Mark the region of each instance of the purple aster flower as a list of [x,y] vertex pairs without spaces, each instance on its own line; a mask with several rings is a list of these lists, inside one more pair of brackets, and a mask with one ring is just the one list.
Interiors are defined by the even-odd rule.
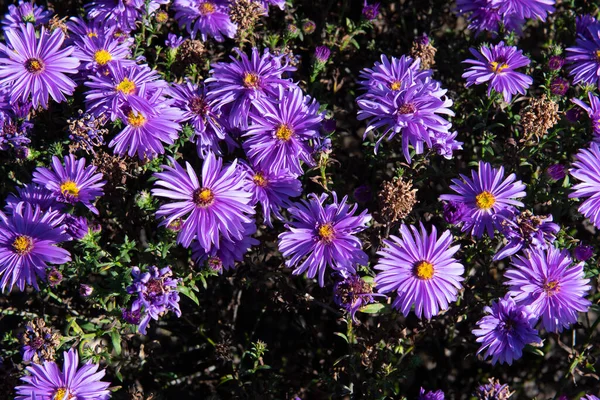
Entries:
[[76,159],[74,155],[70,154],[64,157],[64,167],[61,163],[59,157],[53,156],[52,163],[52,170],[39,166],[33,174],[33,182],[45,187],[47,189],[52,192],[58,201],[72,204],[81,203],[94,213],[98,215],[98,209],[91,203],[104,194],[102,188],[106,181],[101,181],[102,177],[102,173],[95,173],[97,168],[91,165],[86,167],[86,158]]
[[551,70],[556,71],[561,69],[565,62],[565,60],[563,57],[556,55],[549,57],[548,64],[548,68]]
[[42,186],[32,183],[31,183],[21,187],[16,187],[17,194],[10,194],[7,196],[5,210],[7,213],[12,214],[19,203],[24,202],[29,204],[33,207],[39,207],[42,212],[45,212],[51,210],[60,210],[64,209],[64,204],[58,202],[55,194],[51,191]]
[[137,66],[124,66],[118,63],[108,65],[107,74],[89,75],[90,80],[84,84],[91,89],[86,92],[86,105],[88,112],[96,117],[100,117],[105,114],[114,120],[120,117],[123,109],[126,105],[128,100],[131,95],[140,95],[140,90],[144,89],[144,93],[149,97],[157,90],[166,88],[167,84],[165,81],[159,79],[160,77],[156,71],[151,69],[147,65]]
[[0,110],[0,150],[5,151],[12,150],[16,152],[30,144],[29,134],[32,124],[27,121],[20,121],[16,118],[14,116],[12,112],[5,112]]
[[302,25],[302,29],[303,33],[309,35],[314,33],[316,29],[316,25],[314,21],[310,20],[305,20]]
[[55,245],[69,239],[59,224],[63,221],[58,211],[42,212],[39,207],[34,207],[25,203],[20,203],[10,216],[0,212],[0,286],[3,291],[8,288],[9,292],[15,284],[22,292],[26,283],[39,291],[37,277],[46,280],[47,263],[62,264],[71,260],[69,252]]
[[498,215],[501,233],[503,234],[507,242],[505,246],[494,256],[493,260],[496,261],[514,255],[523,248],[542,249],[544,250],[549,248],[556,238],[556,235],[560,229],[558,225],[552,222],[552,215],[546,216],[538,216],[534,215],[529,211],[524,211],[517,215],[513,212],[509,211],[505,211]]
[[442,390],[432,391],[430,391],[426,392],[424,388],[421,387],[419,395],[418,400],[444,400],[445,396]]
[[[78,17],[71,17],[67,23],[66,23],[69,34],[69,39],[75,42],[81,42],[85,37],[92,38],[102,38],[106,36],[110,36],[114,38],[113,34],[116,29],[114,20],[100,21],[102,20],[93,20],[89,21]],[[129,43],[133,43],[132,39]]]
[[175,49],[181,46],[185,39],[182,37],[178,36],[173,33],[169,33],[168,36],[167,40],[165,40],[165,45],[171,49]]
[[303,173],[301,162],[311,165],[315,165],[312,156],[313,151],[310,140],[320,138],[320,125],[323,119],[323,114],[318,112],[319,105],[315,100],[303,95],[302,91],[298,86],[287,90],[280,86],[275,103],[268,100],[257,101],[252,104],[256,110],[250,113],[252,123],[249,129],[244,135],[248,139],[242,144],[249,159],[262,170],[267,170],[276,173],[288,171],[292,174],[299,175]]
[[132,311],[128,309],[122,309],[122,319],[126,322],[133,325],[139,325],[142,318],[141,312],[140,310]]
[[551,93],[558,96],[564,96],[567,92],[569,88],[569,82],[565,79],[560,77],[556,77],[551,81],[550,86]]
[[580,244],[575,248],[574,253],[575,258],[580,261],[586,261],[591,258],[594,254],[594,249],[592,246]]
[[477,400],[507,400],[514,394],[510,390],[507,384],[502,384],[497,380],[490,378],[488,383],[484,385],[480,385],[476,390],[473,396],[475,396]]
[[46,361],[41,365],[34,364],[26,368],[29,374],[20,379],[26,384],[15,387],[17,394],[16,400],[39,399],[73,399],[77,398],[95,400],[105,400],[110,398],[109,382],[101,381],[105,374],[104,370],[98,371],[100,365],[94,364],[90,360],[79,368],[79,356],[77,350],[72,349],[64,353],[64,362],[62,372],[55,362]]
[[598,397],[592,394],[588,394],[586,395],[579,400],[600,400]]
[[557,181],[560,180],[564,179],[566,175],[565,167],[563,165],[559,164],[556,164],[549,166],[546,171],[546,172],[550,178]]
[[79,63],[78,59],[70,56],[73,52],[73,47],[61,48],[65,38],[63,33],[59,28],[49,33],[42,26],[40,34],[40,39],[36,38],[36,34],[32,24],[28,24],[20,29],[10,29],[5,32],[7,45],[0,43],[0,84],[10,86],[10,94],[11,102],[22,101],[27,101],[31,95],[33,107],[42,106],[47,109],[49,95],[58,103],[66,100],[65,95],[72,95],[76,86],[75,82],[64,74],[76,74]]
[[593,223],[598,229],[600,226],[600,145],[596,143],[592,142],[589,149],[581,149],[576,156],[576,160],[573,164],[573,168],[569,170],[570,174],[581,182],[573,186],[574,192],[569,195],[570,198],[590,198],[583,202],[578,210]]
[[458,224],[463,221],[463,218],[467,212],[467,208],[463,202],[456,202],[450,201],[448,202],[444,202],[443,209],[443,215],[446,222],[453,225]]
[[442,156],[447,159],[451,159],[455,151],[462,149],[462,142],[456,140],[458,133],[457,131],[450,132],[438,131],[433,131],[432,140],[432,148],[437,154]]
[[87,11],[87,16],[89,20],[111,21],[125,31],[128,32],[136,28],[136,23],[141,20],[143,14],[151,15],[159,8],[161,4],[167,4],[169,0],[151,0],[147,1],[143,0],[96,0],[86,3],[84,7]]
[[504,274],[510,289],[509,293],[519,305],[528,306],[534,317],[541,319],[542,325],[548,332],[560,332],[577,321],[577,312],[587,312],[591,302],[584,297],[590,289],[589,280],[584,278],[583,263],[572,265],[572,260],[567,251],[553,248],[547,250],[531,249],[526,252],[525,256],[518,256],[513,259],[513,268],[508,269]]
[[331,52],[330,48],[327,46],[324,45],[316,47],[315,52],[315,58],[318,62],[323,63],[323,64],[327,62],[330,56]]
[[567,60],[570,64],[569,71],[569,75],[573,77],[573,85],[582,82],[588,84],[599,86],[600,82],[600,24],[596,23],[588,26],[586,33],[578,35],[575,46],[566,48]]
[[476,341],[482,345],[476,354],[484,353],[484,358],[492,357],[492,365],[498,362],[512,365],[513,360],[521,359],[523,347],[531,343],[541,343],[538,333],[533,327],[536,319],[526,307],[519,305],[508,294],[503,298],[493,301],[491,307],[485,307],[484,310],[487,315],[481,318],[477,323],[479,329],[475,329],[471,332],[477,337]]
[[229,112],[229,122],[232,127],[243,129],[247,128],[249,115],[252,104],[263,98],[277,98],[278,89],[282,86],[286,88],[293,86],[291,80],[281,78],[285,72],[293,71],[297,69],[287,64],[282,64],[282,56],[274,56],[266,49],[261,57],[257,48],[253,48],[250,58],[239,49],[235,50],[241,59],[237,60],[232,56],[230,63],[219,62],[212,66],[211,77],[205,81],[208,85],[209,93],[209,100],[217,100],[219,107],[231,105]]
[[344,277],[336,283],[333,290],[334,296],[333,300],[337,305],[345,310],[350,316],[354,322],[356,322],[355,313],[361,308],[371,303],[375,302],[374,297],[385,297],[383,294],[374,294],[372,284],[366,281],[359,276],[351,274],[350,276]]
[[108,65],[119,63],[124,67],[130,67],[135,65],[135,61],[129,59],[131,52],[129,42],[120,42],[116,39],[110,36],[98,37],[83,36],[79,40],[75,41],[75,50],[73,55],[81,61],[80,69],[90,72],[99,72],[105,75],[109,73],[107,70]]
[[220,42],[224,41],[225,37],[233,38],[237,31],[237,25],[230,20],[228,2],[223,0],[174,0],[173,5],[175,12],[175,18],[181,28],[185,27],[193,39],[200,32],[202,41],[206,41],[209,36]]
[[366,229],[371,217],[365,210],[358,215],[354,215],[357,209],[356,205],[350,206],[347,202],[347,196],[338,202],[337,194],[332,191],[332,204],[325,204],[328,194],[317,195],[313,193],[308,196],[308,200],[303,200],[288,209],[293,219],[285,225],[287,230],[279,235],[279,250],[286,259],[286,267],[294,268],[293,275],[299,275],[306,272],[308,278],[314,278],[318,273],[318,281],[320,286],[324,286],[324,275],[327,267],[350,274],[355,274],[355,264],[366,265],[368,258],[362,249],[362,243],[355,234]]
[[487,230],[488,236],[493,237],[495,228],[499,228],[499,222],[495,217],[502,210],[514,211],[516,207],[522,207],[523,203],[515,199],[526,196],[525,186],[521,181],[517,181],[514,173],[504,179],[504,168],[495,169],[488,163],[479,161],[479,171],[471,170],[472,179],[461,174],[462,181],[457,179],[453,179],[450,188],[458,194],[449,194],[440,196],[440,199],[465,204],[466,210],[463,219],[464,224],[462,230],[463,232],[470,231],[473,236],[480,239]]
[[252,194],[252,204],[260,203],[262,207],[264,218],[264,222],[268,227],[273,227],[271,217],[271,213],[280,220],[284,219],[281,214],[280,209],[287,206],[290,202],[290,198],[299,196],[302,192],[302,186],[300,181],[293,176],[289,175],[285,171],[277,173],[267,170],[261,170],[244,164],[240,166],[247,175],[246,182],[244,186],[246,191]]
[[137,95],[129,95],[126,104],[120,112],[120,117],[126,127],[109,143],[109,147],[114,148],[114,153],[120,155],[128,154],[132,158],[136,153],[139,159],[152,159],[158,154],[163,154],[165,151],[163,143],[170,145],[178,138],[181,127],[179,123],[182,115],[181,111],[173,106],[174,100],[165,98],[162,90],[157,90],[152,93],[146,92],[147,86],[143,86]]
[[236,263],[243,261],[245,255],[251,247],[259,244],[260,242],[251,236],[256,232],[256,226],[254,222],[244,224],[244,230],[242,239],[238,240],[236,239],[232,241],[225,239],[221,239],[219,248],[213,246],[209,252],[205,251],[201,244],[197,241],[192,242],[191,246],[192,252],[192,257],[197,265],[207,263],[210,268],[220,273],[224,270],[234,269]]
[[404,55],[399,58],[393,57],[389,58],[385,55],[381,55],[381,62],[376,62],[372,68],[364,68],[358,76],[362,79],[358,82],[367,93],[375,93],[372,97],[376,98],[379,97],[379,92],[397,92],[419,84],[425,84],[432,74],[432,70],[420,70],[420,60]]
[[205,158],[202,170],[202,186],[190,164],[186,162],[186,169],[180,166],[173,158],[169,158],[174,167],[163,165],[163,172],[154,174],[159,180],[154,184],[158,187],[152,190],[153,195],[177,201],[168,204],[162,205],[157,212],[157,217],[167,217],[160,225],[167,226],[179,218],[184,218],[177,240],[185,247],[189,247],[192,241],[196,237],[205,251],[210,252],[213,246],[219,249],[221,238],[230,241],[242,240],[246,229],[243,225],[252,222],[249,216],[254,214],[254,210],[250,205],[252,195],[244,190],[245,176],[237,170],[237,161],[224,169],[221,159],[216,158],[212,153]]
[[575,98],[571,99],[572,102],[579,106],[588,113],[588,115],[591,121],[595,139],[600,141],[600,99],[591,92],[589,92],[588,97],[590,102],[589,106],[582,101]]
[[370,21],[374,20],[378,17],[379,13],[379,11],[380,3],[377,2],[372,4],[368,4],[366,0],[364,0],[363,8],[362,10],[362,14],[366,19]]
[[49,23],[52,13],[44,8],[45,7],[33,4],[33,1],[26,1],[20,0],[17,5],[12,4],[8,6],[8,12],[2,20],[3,30],[14,29],[18,29],[23,27],[27,24],[32,24],[36,27]]
[[138,331],[145,335],[147,327],[151,319],[157,320],[162,316],[169,311],[173,312],[179,317],[182,315],[179,307],[179,295],[177,287],[181,280],[172,278],[172,272],[169,266],[163,268],[159,270],[156,266],[149,266],[147,272],[143,272],[137,267],[132,267],[133,283],[126,288],[128,293],[137,296],[131,306],[130,313],[139,313],[141,317],[138,327]]
[[221,118],[221,113],[216,108],[213,101],[207,99],[207,91],[204,85],[197,85],[189,81],[183,84],[175,84],[171,89],[171,95],[175,101],[173,105],[178,108],[183,112],[180,122],[187,122],[193,126],[195,133],[193,137],[196,143],[199,157],[203,158],[210,152],[220,154],[219,142],[227,138],[227,133],[225,129],[224,122]]
[[458,293],[462,286],[464,267],[452,256],[460,249],[459,245],[450,247],[453,240],[450,230],[445,230],[439,238],[434,225],[429,235],[421,222],[420,231],[414,226],[401,225],[400,230],[402,237],[391,236],[383,241],[385,246],[377,254],[381,256],[375,268],[378,272],[375,281],[378,291],[382,293],[396,292],[397,296],[392,305],[404,315],[408,316],[414,304],[414,313],[419,318],[425,317],[429,320],[440,312],[448,309],[450,302],[456,301]]
[[514,46],[506,46],[503,41],[490,47],[486,46],[481,46],[479,52],[473,48],[469,50],[477,59],[468,59],[463,62],[471,65],[462,76],[467,80],[466,86],[478,85],[489,81],[487,96],[491,96],[492,89],[502,94],[506,102],[510,102],[514,94],[519,93],[523,95],[534,80],[530,76],[514,71],[518,68],[528,66],[530,61],[523,53]]
[[88,234],[89,230],[88,222],[86,218],[81,216],[76,216],[69,214],[65,215],[64,225],[66,234],[70,236],[72,240],[80,240]]
[[55,287],[61,283],[63,279],[63,274],[54,267],[52,267],[48,273],[46,279],[50,287]]
[[580,15],[576,16],[576,34],[585,36],[590,34],[588,28],[592,26],[599,28],[600,24],[594,16],[587,14],[583,14],[585,15]]

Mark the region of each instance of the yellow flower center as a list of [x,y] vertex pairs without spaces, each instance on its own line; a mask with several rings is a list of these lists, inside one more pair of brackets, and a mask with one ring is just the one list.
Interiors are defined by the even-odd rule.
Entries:
[[53,400],[69,400],[73,398],[75,398],[69,394],[67,389],[62,387],[57,390],[52,399]]
[[20,255],[22,255],[28,253],[33,247],[33,243],[32,239],[28,237],[23,235],[18,235],[13,242],[12,246],[15,251]]
[[426,261],[421,261],[415,266],[414,271],[416,277],[422,280],[428,280],[432,278],[434,274],[434,266],[430,263]]
[[548,296],[552,296],[558,292],[559,290],[559,282],[555,280],[553,281],[547,282],[544,286],[544,290]]
[[254,174],[253,181],[257,186],[264,187],[267,185],[267,179],[260,173]]
[[321,225],[318,229],[318,234],[321,240],[322,241],[326,243],[330,243],[334,240],[335,231],[333,227],[330,223],[326,223]]
[[288,141],[292,138],[293,132],[291,128],[285,124],[281,124],[277,129],[275,133],[276,138],[282,141]]
[[505,62],[500,63],[495,61],[491,61],[493,62],[490,62],[490,66],[493,72],[496,73],[500,73],[504,70],[509,67],[508,64],[504,63]]
[[127,121],[130,126],[135,127],[139,127],[143,126],[146,122],[146,118],[140,113],[137,113],[132,110],[128,113],[127,117]]
[[97,33],[93,32],[89,32],[88,34],[87,32],[87,36],[91,38],[96,38],[98,37]]
[[214,202],[214,194],[212,190],[208,188],[202,188],[196,190],[193,194],[193,202],[200,207],[206,207],[210,205]]
[[246,88],[256,88],[259,86],[260,80],[259,76],[257,74],[249,72],[245,72],[244,75],[243,79],[243,83]]
[[479,209],[485,209],[483,210],[491,209],[496,202],[496,200],[494,195],[488,191],[485,191],[477,195],[475,199],[476,205]]
[[127,95],[131,94],[136,90],[136,86],[134,82],[129,80],[128,78],[124,78],[116,87],[116,90],[123,93]]
[[80,190],[75,182],[70,180],[66,180],[68,181],[63,182],[60,187],[61,193],[64,195],[69,195],[74,197],[78,197],[79,193]]
[[168,15],[167,13],[163,11],[159,11],[156,15],[156,21],[160,23],[165,23],[168,19]]
[[595,52],[596,60],[600,62],[600,50],[596,50]]
[[106,65],[109,61],[113,60],[111,55],[107,50],[99,50],[95,53],[94,58],[94,60],[100,65]]
[[44,63],[39,59],[33,58],[29,58],[31,59],[26,60],[24,65],[25,65],[26,70],[31,73],[36,74],[42,72],[44,69]]
[[202,15],[206,15],[211,14],[215,12],[216,8],[214,4],[209,2],[206,2],[199,5],[199,11]]
[[391,90],[396,91],[400,90],[402,86],[402,83],[399,81],[392,81],[389,86]]

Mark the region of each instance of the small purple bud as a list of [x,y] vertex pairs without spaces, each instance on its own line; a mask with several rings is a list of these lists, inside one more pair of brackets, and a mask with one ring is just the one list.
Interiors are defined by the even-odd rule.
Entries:
[[26,159],[29,157],[30,153],[30,151],[28,147],[24,146],[19,146],[15,148],[15,154],[18,159]]
[[369,202],[372,198],[372,192],[371,188],[367,185],[361,185],[355,189],[353,195],[355,199],[358,203],[365,203]]
[[565,115],[568,121],[572,123],[575,123],[579,121],[584,112],[581,108],[577,107],[575,107],[568,110],[565,114]]
[[550,70],[560,70],[564,64],[565,61],[564,58],[554,55],[556,56],[551,56],[548,62],[548,66]]
[[304,22],[302,26],[302,29],[305,34],[309,35],[315,32],[316,28],[316,23],[310,20],[308,20]]
[[569,83],[567,80],[560,77],[556,77],[551,81],[550,85],[551,93],[558,96],[564,96],[568,90],[569,88]]
[[367,0],[364,0],[364,6],[363,4],[362,14],[367,20],[371,21],[376,19],[379,13],[379,11],[380,3],[375,3],[371,5],[367,4]]
[[575,258],[580,261],[586,261],[591,258],[594,254],[594,249],[592,246],[586,245],[580,245],[575,248],[574,253]]
[[556,181],[564,179],[566,175],[565,167],[563,165],[559,164],[555,164],[548,167],[547,172],[551,179],[556,180]]
[[323,45],[322,46],[318,46],[315,50],[315,57],[317,61],[321,63],[325,63],[327,62],[329,58],[331,53],[330,49],[327,46]]
[[461,202],[445,202],[443,208],[443,213],[445,221],[450,224],[456,224],[460,223],[467,210],[465,204]]
[[47,277],[48,282],[51,287],[54,287],[58,285],[62,282],[63,278],[62,274],[56,268],[52,268],[48,274]]
[[90,286],[86,284],[80,284],[79,288],[79,292],[82,297],[89,297],[93,292],[93,287]]
[[424,33],[424,34],[416,38],[416,42],[421,45],[425,46],[429,44],[430,42],[430,40],[427,34]]

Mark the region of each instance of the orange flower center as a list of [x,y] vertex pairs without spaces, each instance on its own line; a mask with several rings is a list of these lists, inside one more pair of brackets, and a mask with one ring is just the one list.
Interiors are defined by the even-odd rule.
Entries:
[[266,187],[267,185],[267,180],[263,175],[262,173],[256,173],[253,178],[253,182],[258,186],[262,187]]
[[197,206],[202,207],[207,207],[211,205],[214,201],[214,194],[212,190],[208,188],[202,188],[196,190],[193,194],[193,201]]
[[330,223],[326,223],[321,225],[318,229],[318,235],[320,238],[320,240],[326,243],[331,243],[333,240],[335,235],[335,231],[333,227]]
[[139,127],[143,126],[146,122],[146,118],[140,113],[137,113],[133,111],[130,111],[127,116],[127,121],[130,126],[135,127]]
[[289,141],[293,135],[293,131],[289,126],[285,124],[281,124],[277,129],[275,133],[276,138],[282,141]]
[[44,63],[39,59],[35,58],[31,58],[27,60],[26,59],[25,64],[24,64],[27,71],[33,74],[37,74],[42,72],[44,69]]
[[216,9],[215,4],[209,2],[205,2],[205,3],[200,4],[199,8],[199,12],[203,15],[208,15],[214,13]]
[[109,61],[113,60],[111,55],[108,51],[104,50],[100,50],[96,52],[94,56],[94,60],[100,65],[106,65]]
[[559,282],[555,280],[547,282],[544,286],[544,290],[548,296],[552,296],[558,292],[559,290]]
[[392,81],[389,86],[391,90],[396,91],[400,90],[402,86],[402,82],[398,81]]
[[15,251],[16,252],[20,255],[23,255],[28,253],[33,247],[33,243],[32,239],[28,237],[23,235],[18,235],[13,242],[12,246]]
[[431,279],[434,275],[434,266],[430,263],[426,261],[420,261],[414,268],[414,273],[416,277],[422,280],[427,280]]
[[243,83],[246,88],[257,88],[260,83],[260,79],[259,77],[256,73],[246,72],[245,71],[243,79]]
[[500,73],[504,70],[509,67],[507,63],[493,61],[489,63],[491,68],[494,73]]

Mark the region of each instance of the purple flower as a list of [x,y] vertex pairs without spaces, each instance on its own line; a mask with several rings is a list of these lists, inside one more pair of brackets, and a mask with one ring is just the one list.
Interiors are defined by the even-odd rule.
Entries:
[[588,394],[586,395],[579,400],[600,400],[598,397],[592,394]]
[[530,61],[523,53],[514,46],[506,46],[503,41],[490,47],[486,46],[481,46],[479,52],[473,48],[469,50],[477,59],[468,59],[463,62],[471,65],[462,76],[467,80],[467,87],[475,84],[478,85],[489,81],[487,96],[491,95],[492,89],[502,94],[506,102],[510,102],[514,94],[519,93],[524,95],[527,89],[533,81],[531,77],[515,71],[518,68],[528,66]]
[[256,226],[254,222],[244,224],[244,230],[242,239],[236,239],[232,241],[221,238],[220,244],[218,248],[213,246],[210,251],[206,252],[202,246],[198,241],[193,241],[191,245],[192,253],[192,257],[197,265],[207,263],[210,268],[220,273],[224,270],[234,269],[236,262],[242,262],[245,255],[251,247],[259,244],[259,241],[251,236],[256,232]]
[[581,149],[576,156],[576,160],[573,164],[573,168],[569,170],[570,174],[581,182],[573,186],[574,192],[569,194],[569,198],[590,198],[583,202],[578,210],[593,223],[598,228],[600,228],[600,174],[597,172],[600,171],[600,145],[592,141],[589,149]]
[[331,52],[330,48],[327,46],[324,45],[316,47],[315,52],[315,58],[318,62],[323,63],[323,64],[327,62],[330,56]]
[[583,114],[583,110],[577,107],[574,107],[566,111],[565,115],[567,120],[572,123],[576,123],[580,121],[581,117]]
[[365,265],[368,260],[367,254],[362,251],[362,242],[356,237],[357,233],[366,229],[371,217],[366,210],[355,216],[357,205],[350,207],[345,196],[339,203],[336,193],[332,191],[332,203],[325,205],[328,195],[324,194],[319,195],[310,194],[307,200],[303,200],[288,209],[293,219],[285,226],[287,230],[279,235],[279,250],[286,259],[286,267],[294,268],[293,275],[299,275],[306,272],[308,278],[314,278],[318,273],[318,281],[320,286],[324,286],[324,275],[327,267],[350,274],[355,274],[355,264]]
[[589,280],[584,278],[583,263],[572,265],[572,260],[567,251],[553,248],[547,250],[531,249],[523,256],[518,256],[513,259],[513,268],[508,269],[504,274],[510,289],[509,293],[519,305],[528,306],[533,316],[541,319],[542,325],[548,332],[560,332],[577,321],[577,312],[587,312],[591,302],[584,297],[590,289]]
[[589,106],[582,101],[575,98],[571,99],[572,102],[579,106],[588,113],[588,115],[591,121],[594,134],[594,139],[600,140],[600,99],[591,92],[589,92],[588,97],[590,102]]
[[77,398],[95,400],[105,400],[110,398],[109,382],[101,381],[105,374],[104,370],[98,371],[99,365],[89,361],[79,368],[79,358],[77,350],[72,349],[64,353],[64,362],[62,372],[55,362],[46,361],[41,365],[34,364],[26,368],[29,374],[20,378],[26,385],[16,386],[17,400],[38,399],[62,399]]
[[569,71],[569,75],[573,77],[573,85],[581,82],[593,85],[600,85],[600,59],[597,54],[600,54],[600,24],[597,23],[587,26],[587,32],[578,35],[575,46],[566,48],[567,60],[570,64]]
[[17,194],[9,194],[6,200],[6,204],[5,209],[7,213],[13,213],[18,204],[22,202],[28,203],[33,207],[39,207],[42,212],[45,212],[51,210],[60,210],[64,209],[64,204],[58,202],[55,194],[51,191],[42,186],[32,183],[31,183],[21,187],[16,187]]
[[131,51],[129,42],[120,42],[111,36],[97,37],[84,36],[75,42],[75,50],[72,54],[81,61],[80,69],[90,72],[94,72],[98,71],[102,74],[107,74],[108,65],[119,63],[125,67],[130,67],[135,65],[135,61],[129,59]]
[[548,64],[548,68],[551,70],[556,71],[561,69],[565,62],[565,60],[563,57],[556,55],[549,57]]
[[419,395],[418,400],[444,400],[445,396],[442,390],[433,391],[425,392],[425,389],[421,387]]
[[94,213],[98,215],[98,209],[91,203],[104,194],[102,188],[106,182],[102,181],[102,173],[95,173],[97,169],[95,166],[85,166],[86,162],[85,158],[76,159],[74,155],[70,154],[64,157],[64,167],[61,163],[59,157],[53,156],[52,163],[52,170],[39,166],[33,174],[33,182],[45,187],[45,188],[53,193],[58,201],[72,204],[81,203]]
[[482,345],[476,354],[484,353],[484,358],[492,357],[492,365],[498,362],[512,365],[513,360],[521,359],[523,347],[531,343],[541,343],[538,333],[533,327],[536,320],[527,308],[519,305],[508,294],[503,298],[493,301],[491,307],[483,308],[487,315],[477,321],[478,329],[473,329],[473,334],[478,337],[476,341]]
[[[8,104],[8,95],[6,99],[7,103],[5,107],[0,104],[0,148],[1,151],[13,150],[17,152],[21,149],[30,144],[31,141],[28,136],[29,135],[29,131],[33,125],[27,121],[19,121],[13,113],[11,105]],[[3,108],[7,109],[7,111],[2,111]],[[3,102],[0,96],[0,103]]]
[[580,261],[586,261],[591,258],[594,254],[594,250],[593,246],[586,245],[580,244],[575,248],[574,253],[575,258]]
[[288,88],[294,85],[290,80],[282,78],[283,73],[296,70],[296,68],[282,63],[283,56],[274,56],[266,49],[261,57],[257,48],[253,48],[250,58],[239,49],[235,50],[239,56],[239,61],[232,57],[230,63],[219,62],[212,66],[211,77],[205,81],[208,85],[209,93],[209,100],[217,102],[219,107],[230,105],[229,114],[229,124],[234,128],[247,129],[249,115],[252,104],[267,97],[276,98],[280,87]]
[[138,331],[145,335],[147,327],[151,319],[157,320],[162,316],[169,311],[173,312],[179,317],[182,315],[179,307],[179,294],[176,288],[181,280],[172,278],[172,272],[169,266],[163,268],[159,270],[156,266],[150,266],[144,274],[137,266],[132,268],[133,283],[126,288],[128,293],[137,296],[131,306],[130,313],[139,313],[141,317],[138,326]]
[[319,104],[308,96],[304,96],[301,89],[297,87],[286,90],[280,86],[275,102],[264,100],[256,101],[253,105],[257,112],[251,111],[252,124],[244,136],[248,138],[243,145],[249,159],[262,170],[268,170],[274,173],[285,172],[300,176],[303,172],[301,162],[313,166],[311,139],[318,139],[320,135],[320,125],[324,115],[318,112]]
[[565,79],[560,77],[556,77],[551,81],[550,86],[551,93],[558,96],[564,96],[567,92],[569,88],[569,82]]
[[455,151],[462,149],[462,142],[456,140],[458,133],[457,131],[452,132],[436,131],[432,131],[432,148],[437,154],[442,156],[447,159],[451,159]]
[[353,321],[356,321],[355,315],[358,310],[368,304],[375,302],[374,297],[386,297],[381,294],[374,294],[372,291],[372,285],[360,277],[360,276],[352,274],[343,278],[335,284],[333,291],[335,304],[344,309],[349,314]]
[[496,261],[514,255],[523,248],[538,249],[547,249],[553,243],[560,228],[557,224],[552,223],[552,216],[538,216],[534,215],[529,211],[524,211],[517,215],[513,212],[503,212],[498,215],[500,226],[500,230],[507,242],[505,246],[494,256],[493,260]]
[[421,222],[420,231],[414,226],[408,226],[403,224],[400,228],[401,238],[390,236],[391,240],[383,239],[384,246],[377,254],[381,256],[378,263],[374,268],[379,271],[375,279],[377,289],[381,293],[397,292],[397,297],[391,305],[407,316],[414,304],[414,313],[419,319],[423,316],[429,320],[440,312],[448,309],[450,302],[455,302],[463,280],[464,267],[452,256],[459,250],[460,246],[451,246],[453,239],[451,232],[447,230],[439,237],[434,225],[429,235]]
[[376,3],[370,4],[367,3],[367,0],[364,0],[364,6],[363,4],[362,14],[367,20],[371,21],[376,19],[379,14],[379,11],[380,3]]
[[76,74],[79,63],[78,59],[70,56],[73,52],[73,47],[61,48],[65,38],[63,33],[59,28],[49,33],[42,26],[40,34],[40,39],[36,38],[36,34],[32,24],[28,24],[24,27],[5,31],[7,45],[0,43],[0,84],[10,86],[10,94],[11,102],[26,101],[31,97],[33,107],[41,106],[47,109],[49,96],[57,102],[66,101],[65,95],[72,95],[77,84],[65,74]]
[[467,212],[467,208],[463,202],[457,202],[450,201],[448,202],[444,202],[443,209],[443,215],[446,222],[454,225],[462,222],[466,212]]
[[589,36],[591,31],[587,28],[591,27],[598,28],[600,24],[593,16],[588,14],[583,14],[585,15],[580,15],[576,16],[576,34],[578,35]]
[[86,218],[81,216],[74,216],[66,213],[64,223],[66,233],[70,236],[72,240],[80,240],[84,238],[88,234],[89,230],[88,222]]
[[566,171],[564,166],[560,164],[556,164],[549,166],[546,171],[546,172],[550,178],[557,181],[560,180],[564,179],[566,175]]
[[169,33],[168,36],[167,40],[165,40],[165,45],[171,49],[175,49],[181,46],[185,39],[173,33]]
[[258,0],[262,5],[264,10],[268,13],[269,6],[272,5],[277,6],[280,10],[284,10],[285,4],[285,0]]
[[2,21],[3,28],[5,31],[9,29],[18,29],[23,27],[27,24],[32,24],[36,27],[49,23],[52,13],[44,8],[45,7],[33,4],[33,1],[26,1],[20,0],[17,5],[12,4],[8,6],[8,12]]
[[200,32],[202,41],[206,41],[209,36],[220,42],[224,41],[225,37],[233,38],[237,31],[237,26],[230,20],[228,2],[223,0],[174,0],[173,7],[175,11],[175,18],[181,28],[185,27],[193,39]]
[[386,93],[394,93],[416,85],[425,85],[432,74],[432,70],[420,70],[420,60],[404,55],[399,58],[392,57],[388,58],[385,54],[380,57],[381,62],[376,62],[372,68],[366,68],[361,71],[359,75],[361,79],[359,83],[367,93],[372,93],[372,97],[377,98],[381,92]]
[[497,380],[491,378],[487,384],[479,386],[473,395],[478,400],[508,400],[513,393],[511,393],[508,384],[502,384]]
[[142,318],[141,312],[140,310],[132,311],[128,309],[122,309],[122,317],[124,321],[130,324],[135,325],[139,325]]
[[152,195],[168,198],[176,201],[161,206],[157,213],[157,217],[167,217],[160,225],[167,226],[179,218],[184,218],[177,240],[183,247],[188,247],[196,236],[205,252],[210,252],[213,246],[219,249],[221,238],[231,242],[244,239],[245,225],[252,221],[249,216],[254,214],[254,210],[250,205],[252,195],[244,190],[244,175],[239,172],[237,166],[237,161],[228,167],[223,168],[221,159],[217,159],[212,153],[205,158],[202,170],[202,186],[190,164],[186,162],[186,169],[182,168],[173,158],[169,158],[174,167],[163,165],[163,172],[156,173],[155,177],[159,179],[154,185],[158,187],[152,190]]
[[515,199],[525,197],[525,186],[521,181],[517,181],[514,173],[504,179],[504,168],[495,169],[488,163],[479,161],[479,172],[471,171],[471,178],[461,174],[462,181],[457,179],[453,179],[450,188],[458,193],[439,196],[441,200],[464,203],[466,210],[463,219],[464,224],[462,232],[470,231],[473,236],[480,239],[486,231],[491,238],[494,234],[494,229],[499,228],[499,222],[495,217],[502,210],[514,211],[516,207],[522,207],[523,203]]
[[129,32],[136,28],[136,23],[141,20],[142,16],[147,13],[149,15],[153,14],[161,5],[168,3],[168,0],[93,0],[84,5],[88,13],[87,16],[89,20],[111,21],[123,30]]
[[13,209],[11,216],[0,212],[0,286],[3,291],[8,288],[9,292],[15,284],[22,292],[26,283],[39,290],[37,277],[46,280],[47,263],[62,264],[71,260],[69,252],[55,245],[69,239],[60,225],[62,221],[57,211],[42,212],[39,207],[34,207],[25,203],[21,203]]
[[94,290],[92,286],[85,284],[80,284],[79,288],[79,292],[82,297],[90,297]]

